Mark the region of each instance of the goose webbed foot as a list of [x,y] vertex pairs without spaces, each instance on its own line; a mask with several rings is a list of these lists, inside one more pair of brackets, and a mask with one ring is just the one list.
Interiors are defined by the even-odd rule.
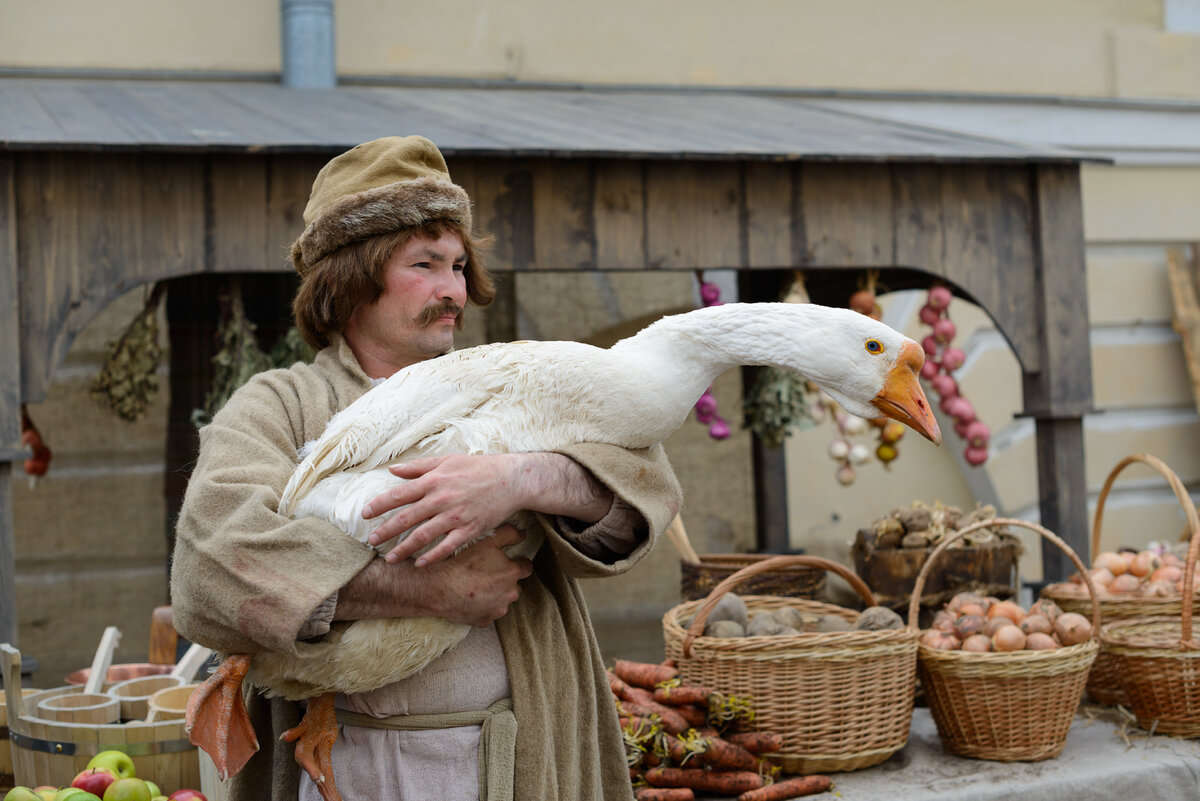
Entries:
[[305,715],[299,724],[281,735],[282,740],[295,743],[295,759],[315,783],[325,801],[342,801],[334,781],[332,766],[332,749],[337,737],[337,724],[333,693],[325,694],[309,699]]
[[222,661],[211,676],[193,691],[189,699],[186,716],[186,727],[190,742],[202,749],[211,757],[221,779],[225,779],[239,772],[258,749],[258,742],[242,696],[242,683],[250,664],[250,656],[246,654],[233,654]]

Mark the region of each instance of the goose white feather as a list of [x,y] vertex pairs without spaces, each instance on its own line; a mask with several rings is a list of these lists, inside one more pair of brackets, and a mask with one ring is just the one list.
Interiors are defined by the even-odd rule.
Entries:
[[[433,455],[547,451],[586,441],[643,449],[661,442],[683,422],[697,399],[719,374],[738,365],[765,365],[794,371],[812,380],[851,413],[863,417],[893,416],[938,442],[941,437],[916,377],[924,357],[918,344],[881,323],[852,311],[804,303],[724,304],[664,318],[606,350],[575,342],[517,342],[487,345],[456,352],[403,369],[331,419],[323,436],[309,447],[281,497],[280,512],[296,517],[311,515],[328,519],[362,542],[386,517],[363,521],[360,509],[397,480],[386,467],[403,460]],[[333,691],[364,692],[410,676],[463,638],[469,627],[430,617],[343,623],[320,642],[297,644],[298,654],[255,654],[248,679],[269,692],[296,699]],[[542,540],[531,535],[518,548],[530,556]]]

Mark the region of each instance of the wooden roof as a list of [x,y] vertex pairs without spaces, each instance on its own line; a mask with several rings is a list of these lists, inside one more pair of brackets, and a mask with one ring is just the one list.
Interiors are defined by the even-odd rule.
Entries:
[[340,86],[331,90],[289,89],[272,83],[50,78],[0,78],[0,150],[151,151],[172,152],[337,152],[379,136],[420,133],[434,140],[448,156],[509,156],[870,161],[973,162],[1067,162],[1087,159],[1083,154],[896,122],[814,106],[782,95],[689,90],[477,88]]

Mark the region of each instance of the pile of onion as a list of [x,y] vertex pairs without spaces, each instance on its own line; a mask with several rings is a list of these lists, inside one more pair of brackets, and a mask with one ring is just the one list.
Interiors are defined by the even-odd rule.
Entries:
[[[1171,551],[1123,549],[1119,551],[1107,551],[1097,554],[1088,573],[1098,594],[1105,596],[1154,597],[1176,597],[1183,591],[1186,562]],[[1076,573],[1065,584],[1085,588],[1082,577]],[[1200,589],[1200,565],[1197,565],[1195,586]],[[1051,587],[1062,588],[1063,583]]]
[[939,285],[929,289],[926,303],[919,311],[920,320],[932,329],[931,333],[923,338],[922,343],[926,358],[920,374],[939,397],[939,409],[954,419],[955,433],[966,442],[964,457],[969,464],[977,467],[987,461],[990,431],[987,425],[977,419],[974,407],[962,394],[953,374],[965,361],[965,352],[951,344],[957,333],[956,327],[948,315],[953,296],[947,287]]
[[1039,600],[1026,609],[1015,602],[963,591],[954,596],[935,616],[930,628],[921,633],[920,642],[927,647],[940,650],[960,650],[970,652],[1000,652],[1049,650],[1086,642],[1092,635],[1092,623],[1084,616],[1076,613],[1064,612],[1052,601],[1045,599]]
[[[710,386],[703,393],[694,406],[695,415],[698,422],[708,426],[709,435],[714,439],[721,440],[728,438],[731,432],[728,422],[717,413],[717,399],[712,395]],[[704,307],[708,307],[721,305],[720,294],[720,289],[715,283],[700,281],[700,296]]]

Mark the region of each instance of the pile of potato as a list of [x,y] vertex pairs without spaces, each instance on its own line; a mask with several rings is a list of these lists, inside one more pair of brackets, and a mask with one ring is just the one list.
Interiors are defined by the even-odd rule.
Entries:
[[[878,605],[864,610],[853,621],[842,615],[809,611],[795,606],[782,606],[772,610],[750,611],[742,598],[734,593],[727,593],[720,600],[707,619],[703,636],[729,638],[753,636],[786,636],[804,633],[825,633],[843,631],[870,631],[904,628],[904,621],[895,611]],[[691,624],[689,619],[681,623],[686,628]]]
[[[1111,551],[1099,553],[1093,560],[1089,576],[1098,593],[1102,595],[1122,595],[1134,597],[1177,597],[1183,592],[1185,561],[1170,551],[1124,549],[1115,552]],[[1081,589],[1086,593],[1086,587],[1081,576],[1077,572],[1066,582],[1050,585],[1048,590]],[[1200,579],[1200,565],[1197,565],[1197,574]],[[1195,586],[1200,589],[1200,580],[1196,580]]]
[[1093,635],[1090,621],[1081,614],[1062,611],[1052,600],[1042,599],[1025,609],[1015,602],[964,591],[956,595],[936,614],[930,628],[922,633],[919,642],[927,647],[940,650],[959,650],[971,652],[1000,652],[1049,650],[1085,642]]
[[[872,522],[870,529],[875,536],[874,547],[879,549],[902,548],[925,548],[939,543],[946,535],[976,523],[997,517],[995,506],[981,505],[969,513],[965,513],[958,507],[937,502],[931,505],[915,500],[910,506],[896,508]],[[991,541],[993,536],[1003,533],[1005,528],[1001,526],[994,528],[984,528],[965,536],[960,542],[965,545]]]

